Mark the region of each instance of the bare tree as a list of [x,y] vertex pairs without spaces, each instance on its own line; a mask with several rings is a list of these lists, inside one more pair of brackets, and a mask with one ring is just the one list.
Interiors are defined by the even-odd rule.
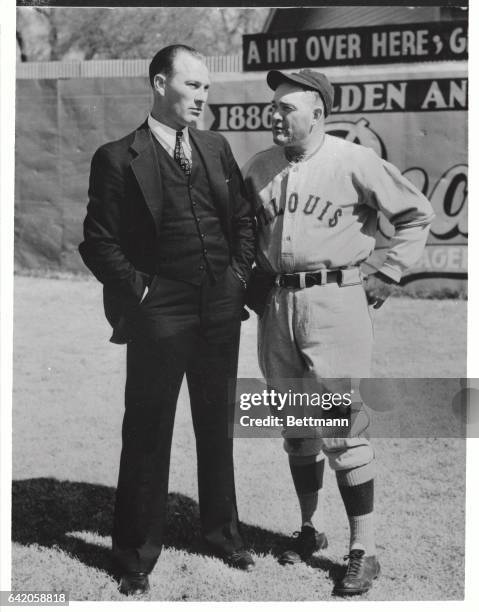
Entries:
[[201,7],[115,8],[64,8],[36,7],[31,8],[19,8],[17,12],[17,40],[21,61],[47,61],[67,59],[85,59],[148,58],[162,46],[178,42],[190,44],[208,55],[240,53],[243,33],[261,31],[269,9],[244,9]]
[[58,58],[57,53],[57,47],[58,31],[56,21],[56,14],[50,8],[36,7],[22,8],[17,10],[16,36],[17,42],[17,48],[20,52],[21,57],[21,61],[50,61]]
[[27,57],[25,50],[25,43],[21,32],[17,28],[16,33],[17,49],[20,57],[20,61],[22,62],[26,62],[28,58]]
[[236,53],[241,49],[242,35],[248,33],[261,32],[270,9],[242,9],[226,8],[218,10],[222,25],[221,39],[226,37],[226,41],[219,39],[218,43],[233,45]]

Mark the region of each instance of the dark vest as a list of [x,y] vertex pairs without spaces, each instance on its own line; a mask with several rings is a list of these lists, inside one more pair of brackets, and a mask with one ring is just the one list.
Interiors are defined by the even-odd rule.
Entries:
[[213,280],[223,273],[230,261],[229,247],[221,227],[220,222],[205,169],[196,147],[192,143],[192,172],[190,176],[186,176],[177,163],[154,138],[157,156],[162,180],[163,198],[158,250],[158,273],[164,276],[200,285],[207,273]]

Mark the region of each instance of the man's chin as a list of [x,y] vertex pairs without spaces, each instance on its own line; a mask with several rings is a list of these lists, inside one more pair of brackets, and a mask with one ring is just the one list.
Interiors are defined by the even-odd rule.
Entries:
[[195,127],[198,122],[200,121],[201,117],[201,113],[197,113],[199,114],[190,114],[185,117],[184,120],[187,126],[191,127]]
[[272,135],[274,143],[279,146],[286,146],[290,144],[289,140],[288,136],[287,138],[284,134],[273,133]]

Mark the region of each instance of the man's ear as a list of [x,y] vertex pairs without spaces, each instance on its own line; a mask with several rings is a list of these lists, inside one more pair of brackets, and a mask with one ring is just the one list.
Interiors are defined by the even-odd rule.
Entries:
[[166,78],[163,74],[159,73],[154,76],[153,83],[153,88],[155,92],[155,93],[159,93],[160,95],[164,95],[165,92]]
[[313,111],[313,119],[317,122],[320,120],[324,113],[323,109],[320,107],[316,107]]

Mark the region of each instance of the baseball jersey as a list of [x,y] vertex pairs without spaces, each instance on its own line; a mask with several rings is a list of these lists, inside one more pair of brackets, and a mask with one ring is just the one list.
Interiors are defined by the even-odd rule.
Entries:
[[358,265],[365,261],[374,249],[378,212],[382,212],[396,230],[380,271],[397,282],[405,271],[419,259],[425,245],[430,224],[434,216],[430,203],[412,183],[402,176],[397,168],[377,155],[372,149],[326,134],[321,147],[308,158],[296,163],[287,162],[283,147],[274,146],[253,156],[243,169],[247,189],[254,203],[258,222],[258,262],[260,266],[275,273],[287,273],[341,268]]

